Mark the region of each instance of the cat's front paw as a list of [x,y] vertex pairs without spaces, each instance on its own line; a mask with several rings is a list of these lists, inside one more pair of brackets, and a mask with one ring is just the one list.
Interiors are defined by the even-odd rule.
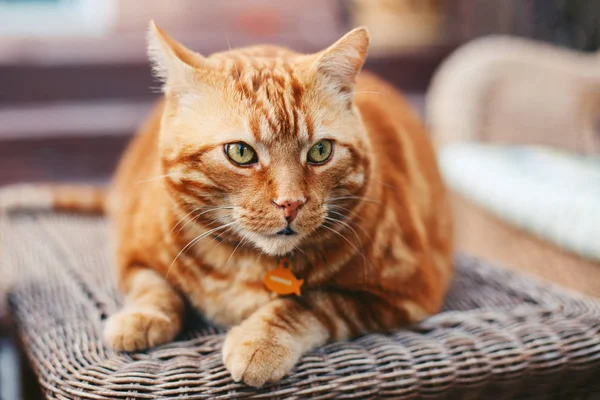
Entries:
[[259,387],[268,382],[277,382],[291,370],[301,356],[297,349],[290,334],[280,329],[274,329],[263,325],[254,326],[248,322],[233,328],[228,333],[223,348],[223,362],[236,382],[242,381],[250,386]]
[[154,308],[145,308],[134,307],[124,309],[115,314],[108,319],[104,329],[104,338],[106,343],[115,350],[120,351],[135,351],[142,350],[162,344],[173,340],[180,330],[181,326],[181,322],[170,317],[165,313],[158,309]]

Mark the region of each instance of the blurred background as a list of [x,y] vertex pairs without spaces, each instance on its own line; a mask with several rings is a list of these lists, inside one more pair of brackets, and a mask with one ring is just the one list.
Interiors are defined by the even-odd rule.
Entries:
[[[452,191],[459,249],[513,268],[546,278],[587,294],[600,296],[600,121],[600,1],[591,0],[203,0],[0,0],[0,186],[22,182],[71,181],[107,183],[123,149],[158,95],[158,83],[152,79],[145,52],[145,33],[149,19],[155,19],[165,31],[192,49],[207,55],[216,51],[260,43],[276,43],[307,52],[321,50],[356,25],[369,27],[373,43],[365,68],[379,74],[402,90],[425,120],[440,148],[440,167]],[[18,398],[14,363],[16,349],[0,337],[0,398]],[[31,386],[24,386],[24,398],[35,398]]]
[[144,36],[148,21],[155,18],[167,32],[191,48],[205,54],[226,49],[228,39],[233,47],[265,42],[283,44],[302,51],[313,51],[323,48],[355,25],[367,25],[370,29],[374,44],[367,67],[385,77],[410,94],[419,106],[433,73],[442,60],[456,47],[477,37],[497,33],[530,37],[585,51],[593,51],[598,48],[600,37],[599,17],[600,1],[578,0],[306,0],[301,2],[274,0],[226,0],[222,1],[184,0],[0,0],[0,184],[27,181],[52,180],[102,180],[108,177],[123,147],[156,95],[156,83],[151,78],[145,53]]
[[188,46],[204,54],[226,49],[228,40],[233,47],[265,42],[281,44],[303,51],[314,51],[323,48],[354,26],[365,25],[370,28],[373,44],[367,67],[391,81],[410,95],[419,109],[423,109],[423,98],[432,75],[440,63],[453,49],[477,37],[497,33],[529,37],[584,51],[596,51],[600,38],[600,1],[578,0],[306,0],[301,2],[274,0],[226,0],[217,2],[196,0],[0,0],[0,184],[28,181],[53,180],[104,180],[108,178],[123,147],[156,96],[156,84],[151,77],[145,53],[144,36],[148,21],[153,18],[168,32]]

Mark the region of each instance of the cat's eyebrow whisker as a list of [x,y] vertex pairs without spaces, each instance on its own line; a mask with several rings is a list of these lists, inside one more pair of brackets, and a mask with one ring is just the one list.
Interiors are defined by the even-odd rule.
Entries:
[[141,180],[134,183],[137,184],[138,184],[150,182],[163,179],[172,176],[169,174],[166,174],[162,175],[147,179],[145,180]]
[[396,186],[392,185],[380,180],[374,179],[373,181],[378,183],[385,187],[387,187],[391,189],[395,190],[399,189]]
[[371,94],[384,95],[384,94],[380,92],[370,91],[355,91],[342,95],[342,97],[346,98],[351,97],[357,94]]
[[166,277],[168,277],[171,269],[179,257],[188,249],[196,244],[207,236],[214,232],[219,230],[224,229],[236,223],[232,222],[212,229],[198,236],[193,239],[181,249],[172,262],[169,267],[167,271]]

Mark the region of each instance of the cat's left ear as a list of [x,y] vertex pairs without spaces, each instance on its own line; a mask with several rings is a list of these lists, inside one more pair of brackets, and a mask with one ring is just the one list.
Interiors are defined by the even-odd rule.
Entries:
[[313,64],[318,74],[322,75],[329,83],[334,85],[336,89],[343,93],[348,93],[352,92],[356,78],[362,67],[366,58],[369,45],[369,34],[366,28],[363,27],[354,29],[348,33],[331,46],[317,54],[317,58]]
[[155,76],[161,80],[165,85],[165,90],[169,88],[193,83],[193,77],[194,71],[203,68],[206,64],[205,58],[199,54],[190,50],[170,37],[152,21],[149,23],[148,36],[148,55],[152,64]]

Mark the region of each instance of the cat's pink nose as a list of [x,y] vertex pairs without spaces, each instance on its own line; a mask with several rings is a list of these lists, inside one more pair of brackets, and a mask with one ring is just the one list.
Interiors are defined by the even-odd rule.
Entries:
[[283,209],[285,218],[288,223],[290,223],[296,218],[298,210],[304,205],[304,200],[294,200],[272,201],[275,205]]

